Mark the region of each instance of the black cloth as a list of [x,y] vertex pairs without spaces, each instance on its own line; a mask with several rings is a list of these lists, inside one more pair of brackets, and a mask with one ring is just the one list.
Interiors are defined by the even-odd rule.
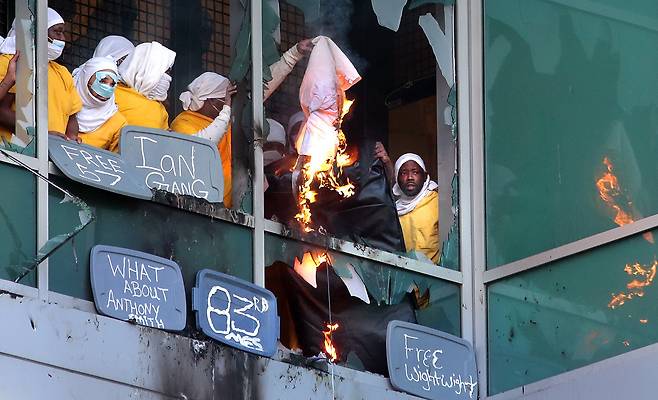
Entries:
[[366,370],[387,376],[386,347],[386,332],[388,321],[399,320],[416,323],[416,319],[411,299],[408,295],[400,304],[379,306],[372,303],[368,304],[357,298],[351,296],[341,278],[329,267],[328,275],[329,285],[327,283],[327,268],[325,263],[318,268],[316,273],[317,289],[304,280],[288,265],[282,262],[277,262],[266,269],[266,286],[277,296],[277,305],[281,319],[281,343],[288,348],[300,348],[307,357],[315,356],[324,350],[324,337],[323,333],[329,320],[329,305],[327,291],[328,285],[331,297],[331,322],[339,324],[339,328],[332,334],[332,340],[338,352],[339,358],[338,362],[344,362],[350,353],[354,353],[362,363]]
[[[355,186],[356,194],[346,199],[328,189],[319,189],[316,203],[311,205],[314,227],[323,226],[332,236],[371,247],[393,252],[405,252],[403,236],[393,198],[386,177],[384,167],[380,160],[367,156],[371,152],[360,152],[366,155],[354,164],[345,168],[341,183],[347,177]],[[294,216],[298,210],[291,186],[292,175],[291,170],[295,162],[296,156],[290,156],[266,166],[265,173],[269,186],[265,194],[265,218],[273,219],[295,226]]]

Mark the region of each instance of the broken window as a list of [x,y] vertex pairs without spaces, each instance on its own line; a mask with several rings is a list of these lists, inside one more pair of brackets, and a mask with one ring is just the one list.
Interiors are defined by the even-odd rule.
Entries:
[[[488,289],[489,396],[657,342],[651,327],[656,315],[656,292],[653,285],[656,269],[656,230],[628,232],[637,222],[658,213],[655,165],[658,99],[657,56],[655,52],[657,12],[654,1],[640,1],[624,5],[608,1],[596,1],[588,3],[531,1],[485,1],[485,141],[487,266],[493,274],[514,263],[516,272],[504,272]],[[656,227],[650,223],[644,230]]]
[[[277,295],[281,314],[282,344],[314,360],[327,358],[342,365],[386,374],[384,351],[386,323],[393,319],[410,321],[457,335],[461,334],[459,285],[421,272],[423,263],[434,264],[430,268],[459,270],[458,211],[456,160],[457,137],[453,45],[453,7],[435,3],[404,6],[406,2],[298,1],[264,2],[264,34],[272,33],[264,42],[274,43],[283,56],[270,65],[271,79],[266,82],[264,163],[267,186],[265,193],[265,217],[279,224],[269,224],[265,242],[266,286]],[[406,152],[418,154],[410,160],[424,165],[429,177],[417,199],[434,199],[429,207],[406,196],[398,214],[397,197],[404,193],[396,182],[395,161]],[[424,208],[424,221],[437,222],[438,232],[406,223],[404,215]],[[398,264],[390,263],[390,253],[403,255],[409,259]],[[432,239],[419,240],[419,232]]]
[[[436,4],[403,6],[405,2],[376,2],[359,4],[348,1],[332,2],[280,2],[272,17],[279,16],[280,24],[271,36],[283,54],[283,65],[272,65],[273,80],[265,85],[277,88],[266,101],[267,135],[265,142],[265,172],[268,186],[265,192],[265,217],[311,235],[328,235],[453,269],[458,269],[457,213],[455,79],[453,49],[453,7]],[[395,161],[405,153],[417,153],[432,181],[422,187],[422,201],[409,200],[402,187],[394,188],[397,178],[394,168]],[[425,212],[424,220],[437,221],[438,228],[419,226],[412,216]],[[439,194],[427,210],[425,206],[432,192]],[[317,7],[331,8],[331,13],[314,13]],[[402,205],[396,211],[396,200],[400,197],[407,202]],[[327,73],[324,69],[328,63],[336,65]]]

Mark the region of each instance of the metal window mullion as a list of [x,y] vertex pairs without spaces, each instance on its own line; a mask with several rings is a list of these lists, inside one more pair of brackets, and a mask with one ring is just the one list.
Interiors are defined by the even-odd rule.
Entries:
[[470,298],[462,300],[465,308],[471,306],[464,311],[463,324],[471,329],[470,336],[476,353],[478,369],[478,383],[481,399],[487,396],[487,320],[486,288],[484,283],[485,255],[484,204],[484,139],[483,118],[484,114],[483,79],[483,0],[458,0],[456,8],[457,20],[457,33],[458,89],[457,93],[459,141],[460,193],[461,264],[464,277],[463,293]]
[[[36,93],[34,99],[35,105],[38,169],[43,176],[47,176],[49,167],[48,160],[48,70],[47,47],[47,0],[36,0],[36,27],[35,31],[36,51],[34,74]],[[39,249],[48,241],[49,235],[48,183],[42,179],[37,179],[37,249]],[[48,259],[45,259],[39,266],[37,270],[37,286],[40,300],[48,300],[48,292],[49,288],[48,279]]]
[[252,76],[252,91],[254,164],[253,183],[253,212],[254,218],[253,241],[253,283],[265,287],[264,242],[264,202],[263,181],[264,177],[263,168],[262,130],[263,124],[263,70],[262,47],[262,4],[260,0],[251,1],[251,14]]

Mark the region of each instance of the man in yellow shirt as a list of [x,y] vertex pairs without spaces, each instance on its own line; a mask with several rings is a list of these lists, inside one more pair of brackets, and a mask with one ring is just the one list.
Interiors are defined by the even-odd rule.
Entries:
[[[82,104],[77,92],[70,72],[63,66],[53,61],[61,56],[65,46],[64,21],[60,15],[52,9],[48,7],[48,129],[50,134],[65,135],[68,139],[78,140],[78,126],[76,114],[81,109]],[[6,96],[0,100],[0,135],[5,140],[10,140],[15,128],[15,88],[11,88]],[[7,37],[0,47],[0,78],[5,77],[11,59],[16,52],[16,42],[15,31],[13,25]]]
[[171,130],[177,132],[201,137],[207,139],[216,144],[221,157],[224,182],[224,205],[229,209],[232,205],[231,191],[232,187],[231,162],[231,131],[230,127],[231,105],[232,96],[236,91],[236,87],[230,83],[228,79],[218,74],[211,72],[205,72],[191,82],[188,86],[188,90],[179,95],[184,110],[174,120],[171,125]]
[[389,178],[389,182],[393,182],[393,192],[396,197],[396,207],[403,233],[407,251],[415,251],[424,255],[434,263],[439,262],[439,213],[438,188],[437,183],[431,180],[421,157],[412,153],[407,153],[398,158],[393,169],[391,161],[382,144],[378,142],[375,148],[375,155],[383,161],[388,176],[393,172],[395,181]]
[[115,92],[116,103],[120,112],[125,118],[128,125],[132,125],[165,130],[169,129],[168,113],[162,102],[166,100],[172,78],[168,73],[174,64],[176,53],[158,42],[140,43],[125,59],[119,67],[119,74],[122,79]]

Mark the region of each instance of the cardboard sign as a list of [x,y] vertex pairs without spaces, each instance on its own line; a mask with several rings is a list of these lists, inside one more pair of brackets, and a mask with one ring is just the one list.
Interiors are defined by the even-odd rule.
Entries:
[[123,160],[134,168],[135,177],[149,188],[160,189],[176,194],[189,195],[205,199],[211,202],[223,202],[223,189],[224,185],[221,160],[217,147],[207,140],[193,136],[160,130],[130,126],[123,129],[121,135],[120,147]]
[[389,375],[392,386],[414,395],[429,399],[478,399],[477,376],[477,371],[474,352],[469,342],[449,334],[419,325],[400,321],[391,321],[388,325],[386,342],[387,360]]
[[110,246],[97,245],[92,248],[90,270],[92,289],[97,310],[102,314],[126,321],[131,321],[141,325],[172,331],[179,331],[185,328],[187,304],[183,280],[180,268],[174,261],[138,251]]
[[98,188],[141,199],[151,199],[152,193],[150,189],[135,179],[134,169],[130,168],[118,154],[84,144],[78,144],[72,141],[68,141],[55,135],[48,135],[49,141],[49,157],[61,171],[69,178],[75,181]]
[[205,269],[197,273],[197,280],[192,295],[192,308],[196,313],[197,328],[210,337],[227,345],[262,356],[271,357],[276,351],[279,334],[279,322],[276,299],[272,292],[244,280],[209,269]]
[[223,202],[224,188],[221,158],[217,149],[210,141],[196,137],[155,129],[131,126],[122,128],[120,144],[121,153],[118,154],[83,144],[78,144],[53,135],[49,135],[49,157],[67,177],[78,182],[117,193],[142,199],[152,199],[152,189],[164,190],[175,194],[195,196],[214,203]]

